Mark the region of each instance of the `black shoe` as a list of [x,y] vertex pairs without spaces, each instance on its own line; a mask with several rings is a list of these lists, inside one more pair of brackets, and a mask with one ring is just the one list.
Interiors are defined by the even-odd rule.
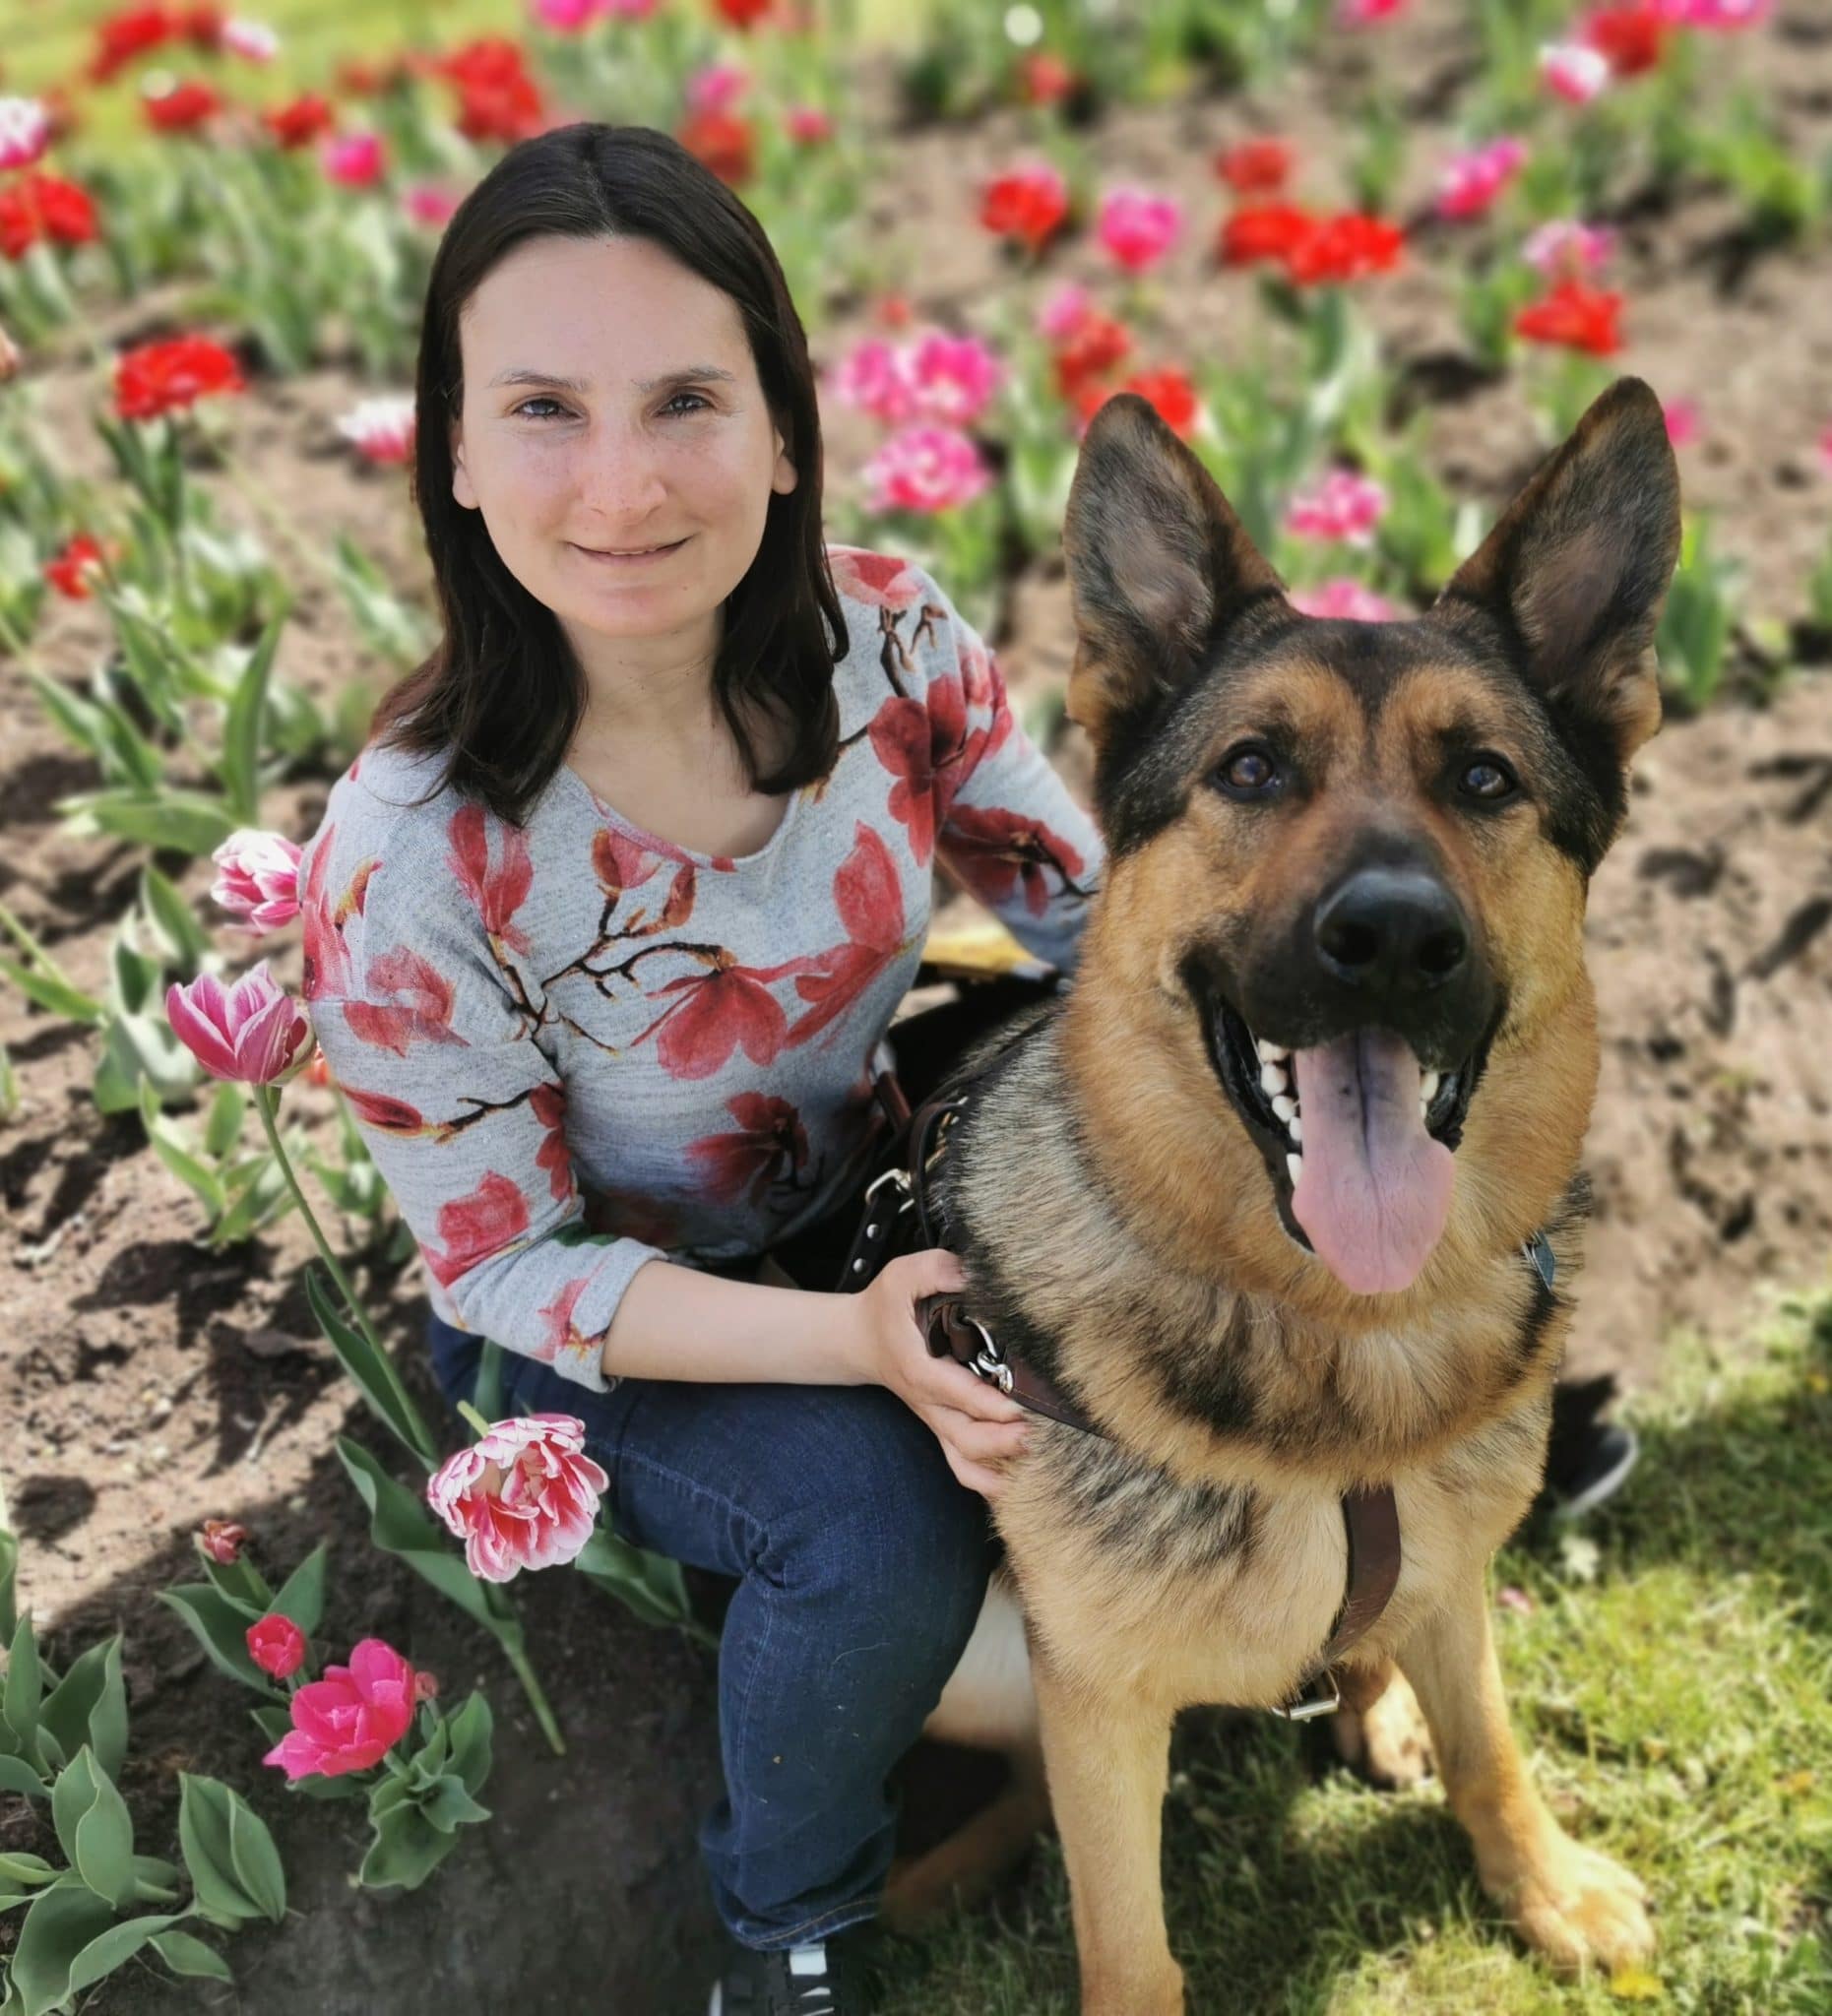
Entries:
[[845,1932],[785,1951],[759,1952],[731,1943],[724,1970],[712,1992],[707,2016],[862,2016],[866,2006],[854,1958],[853,1943]]
[[1552,1422],[1545,1482],[1539,1504],[1551,1516],[1568,1521],[1592,1510],[1615,1492],[1632,1470],[1640,1452],[1638,1438],[1626,1424],[1599,1419],[1601,1409],[1615,1397],[1615,1380],[1606,1375],[1579,1385],[1560,1385],[1554,1388]]

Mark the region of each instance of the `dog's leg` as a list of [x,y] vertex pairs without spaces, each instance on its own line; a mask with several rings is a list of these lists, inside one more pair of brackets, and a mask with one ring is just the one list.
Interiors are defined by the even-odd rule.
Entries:
[[1081,1973],[1083,2016],[1183,2016],[1182,1973],[1169,1951],[1164,1917],[1161,1857],[1163,1804],[1167,1790],[1170,1718],[1155,1705],[1097,1695],[1072,1683],[1034,1649],[1033,1670],[1040,1711],[1049,1797],[1063,1846]]
[[893,1931],[908,1935],[927,1929],[951,1908],[975,1906],[1028,1853],[1038,1833],[1048,1825],[1049,1811],[1042,1753],[1029,1747],[1011,1754],[1011,1782],[988,1805],[923,1856],[892,1866],[880,1904],[880,1916]]
[[1547,1955],[1560,1973],[1578,1973],[1593,1961],[1612,1970],[1648,1956],[1654,1944],[1640,1881],[1611,1858],[1574,1841],[1558,1826],[1531,1782],[1511,1732],[1492,1641],[1485,1581],[1479,1577],[1457,1592],[1446,1610],[1417,1633],[1399,1657],[1425,1713],[1437,1768],[1453,1810],[1471,1834],[1482,1883],[1526,1941]]

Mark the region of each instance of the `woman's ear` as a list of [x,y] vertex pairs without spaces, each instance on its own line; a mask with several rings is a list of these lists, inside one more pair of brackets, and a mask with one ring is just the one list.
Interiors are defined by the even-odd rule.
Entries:
[[455,501],[463,508],[478,509],[477,498],[465,465],[462,438],[462,424],[455,422],[451,434],[453,470],[452,490]]
[[787,447],[782,433],[778,431],[774,435],[777,453],[772,478],[772,488],[775,492],[787,494],[794,490],[798,481],[798,472]]

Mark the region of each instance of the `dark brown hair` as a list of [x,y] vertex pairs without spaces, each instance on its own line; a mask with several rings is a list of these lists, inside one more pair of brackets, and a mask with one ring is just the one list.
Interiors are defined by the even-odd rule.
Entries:
[[[647,238],[733,299],[741,314],[768,408],[798,473],[792,492],[772,492],[759,553],[729,597],[712,684],[754,789],[777,794],[827,776],[837,755],[838,720],[832,669],[847,648],[846,624],[824,547],[818,397],[805,337],[777,258],[758,220],[728,188],[672,138],[649,128],[577,122],[517,144],[459,205],[444,233],[429,276],[416,368],[413,489],[432,566],[445,634],[428,659],[382,699],[372,730],[387,745],[450,757],[441,780],[520,825],[561,764],[585,710],[584,673],[553,612],[521,585],[498,555],[480,514],[455,501],[450,430],[464,398],[459,317],[480,281],[516,246],[536,236]],[[765,775],[743,715],[744,704],[791,726],[786,761]]]

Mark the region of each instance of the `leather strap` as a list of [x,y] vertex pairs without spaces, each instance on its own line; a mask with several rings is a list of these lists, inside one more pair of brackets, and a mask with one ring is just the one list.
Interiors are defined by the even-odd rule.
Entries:
[[1384,1610],[1398,1583],[1402,1554],[1397,1506],[1390,1484],[1353,1488],[1341,1497],[1348,1560],[1344,1601],[1338,1611],[1328,1641],[1298,1680],[1290,1699],[1272,1712],[1297,1722],[1337,1711],[1342,1697],[1332,1670],[1347,1652],[1366,1634]]

